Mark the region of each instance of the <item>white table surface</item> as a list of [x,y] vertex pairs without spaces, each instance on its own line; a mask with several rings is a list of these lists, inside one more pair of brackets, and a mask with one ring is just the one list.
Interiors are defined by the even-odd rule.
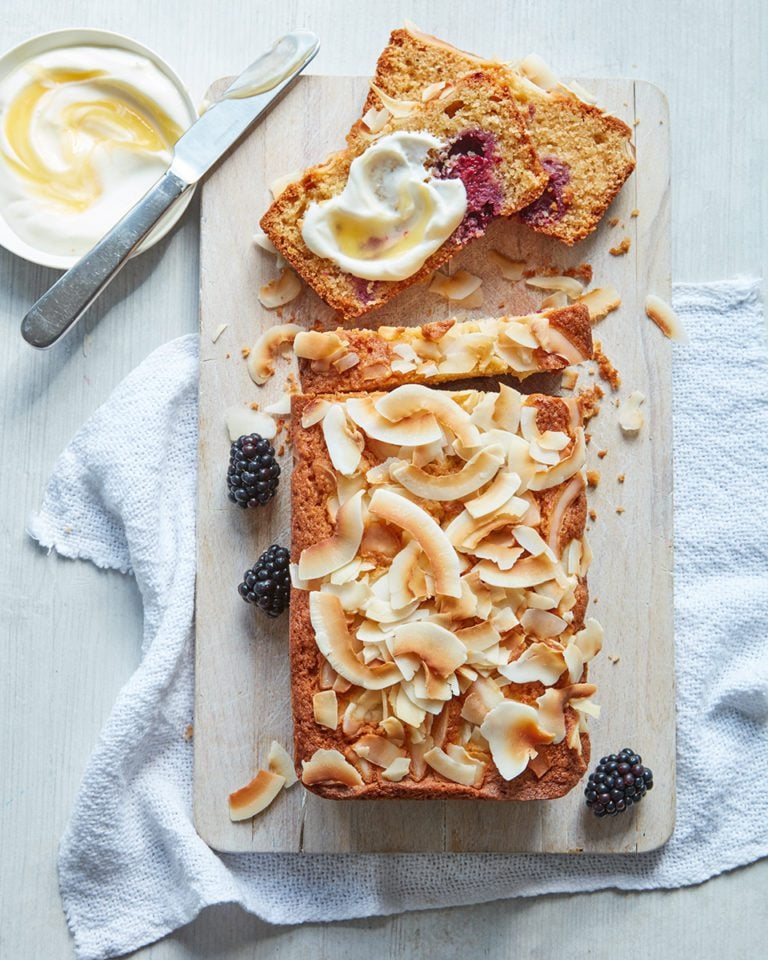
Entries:
[[[55,883],[57,843],[70,812],[83,768],[117,692],[138,662],[142,609],[131,579],[46,555],[25,538],[25,517],[36,507],[53,461],[72,433],[132,368],[156,346],[197,326],[197,207],[173,236],[128,267],[70,338],[47,353],[35,352],[21,341],[17,326],[26,309],[57,275],[0,251],[0,350],[3,427],[0,437],[0,806],[0,957],[10,960],[57,960],[73,955]],[[766,170],[768,5],[758,0],[647,0],[643,3],[525,0],[460,3],[353,2],[180,0],[2,0],[0,45],[10,46],[38,32],[69,26],[96,26],[127,33],[159,50],[177,69],[197,99],[216,76],[238,72],[278,33],[297,24],[315,29],[325,44],[312,69],[319,73],[368,73],[391,28],[407,17],[468,49],[510,58],[536,50],[566,76],[632,76],[656,82],[670,98],[673,159],[673,277],[679,281],[766,274]],[[136,955],[145,960],[331,957],[343,960],[375,951],[381,957],[577,958],[619,956],[725,958],[763,955],[768,926],[765,861],[693,888],[672,892],[545,897],[328,925],[272,928],[230,906],[209,910],[187,928]]]

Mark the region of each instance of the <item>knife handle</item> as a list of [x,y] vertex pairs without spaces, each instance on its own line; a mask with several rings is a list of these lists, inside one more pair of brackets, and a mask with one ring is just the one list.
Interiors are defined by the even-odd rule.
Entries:
[[74,325],[122,268],[127,260],[149,233],[168,208],[190,187],[189,183],[168,170],[134,207],[84,256],[71,268],[37,301],[24,318],[21,327],[22,336],[31,345],[40,349],[49,347]]

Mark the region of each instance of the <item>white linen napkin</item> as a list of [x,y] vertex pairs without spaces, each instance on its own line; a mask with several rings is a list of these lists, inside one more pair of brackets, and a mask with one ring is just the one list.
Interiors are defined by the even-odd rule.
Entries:
[[57,462],[39,514],[30,521],[29,532],[44,548],[134,574],[144,602],[143,662],[121,692],[89,764],[60,853],[60,893],[80,960],[112,957],[139,948],[193,919],[204,906],[234,901],[273,924],[324,921],[546,893],[586,891],[609,887],[636,890],[693,884],[768,854],[768,777],[750,776],[748,795],[733,788],[734,760],[748,756],[751,770],[768,770],[768,392],[768,364],[758,282],[738,281],[675,288],[674,303],[691,339],[674,351],[675,490],[675,607],[678,708],[678,798],[676,831],[664,849],[641,855],[359,855],[353,872],[341,867],[342,856],[270,855],[217,855],[198,838],[191,819],[192,746],[179,733],[193,718],[192,633],[194,582],[197,336],[185,336],[158,349],[124,381],[79,432]]

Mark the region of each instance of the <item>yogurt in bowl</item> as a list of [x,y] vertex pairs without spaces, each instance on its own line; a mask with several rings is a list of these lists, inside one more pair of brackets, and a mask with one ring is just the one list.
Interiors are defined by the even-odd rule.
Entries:
[[[95,244],[151,187],[169,166],[174,143],[198,115],[181,81],[156,54],[134,41],[102,30],[63,30],[32,39],[0,58],[0,244],[25,258],[51,267],[68,268]],[[180,217],[192,197],[191,190],[167,213],[139,249],[143,251],[166,234]]]

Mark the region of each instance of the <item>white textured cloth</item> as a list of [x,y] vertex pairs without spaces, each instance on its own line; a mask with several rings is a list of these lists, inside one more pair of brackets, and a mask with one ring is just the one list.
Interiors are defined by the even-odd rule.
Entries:
[[671,840],[662,850],[640,855],[444,855],[358,856],[353,871],[341,867],[338,856],[266,855],[216,855],[196,836],[191,817],[192,746],[178,735],[193,718],[192,634],[194,577],[197,337],[185,336],[153,352],[83,427],[57,462],[39,515],[30,521],[30,535],[60,554],[133,573],[144,601],[143,662],[120,694],[88,766],[60,854],[60,892],[79,958],[105,958],[131,951],[190,921],[204,906],[231,901],[275,924],[330,920],[544,893],[615,888],[634,890],[692,884],[768,854],[768,776],[750,776],[748,793],[733,789],[733,761],[749,753],[751,771],[768,770],[768,364],[758,284],[752,280],[675,288],[674,304],[690,335],[690,343],[674,350],[675,489],[675,599],[679,744],[677,827]]

